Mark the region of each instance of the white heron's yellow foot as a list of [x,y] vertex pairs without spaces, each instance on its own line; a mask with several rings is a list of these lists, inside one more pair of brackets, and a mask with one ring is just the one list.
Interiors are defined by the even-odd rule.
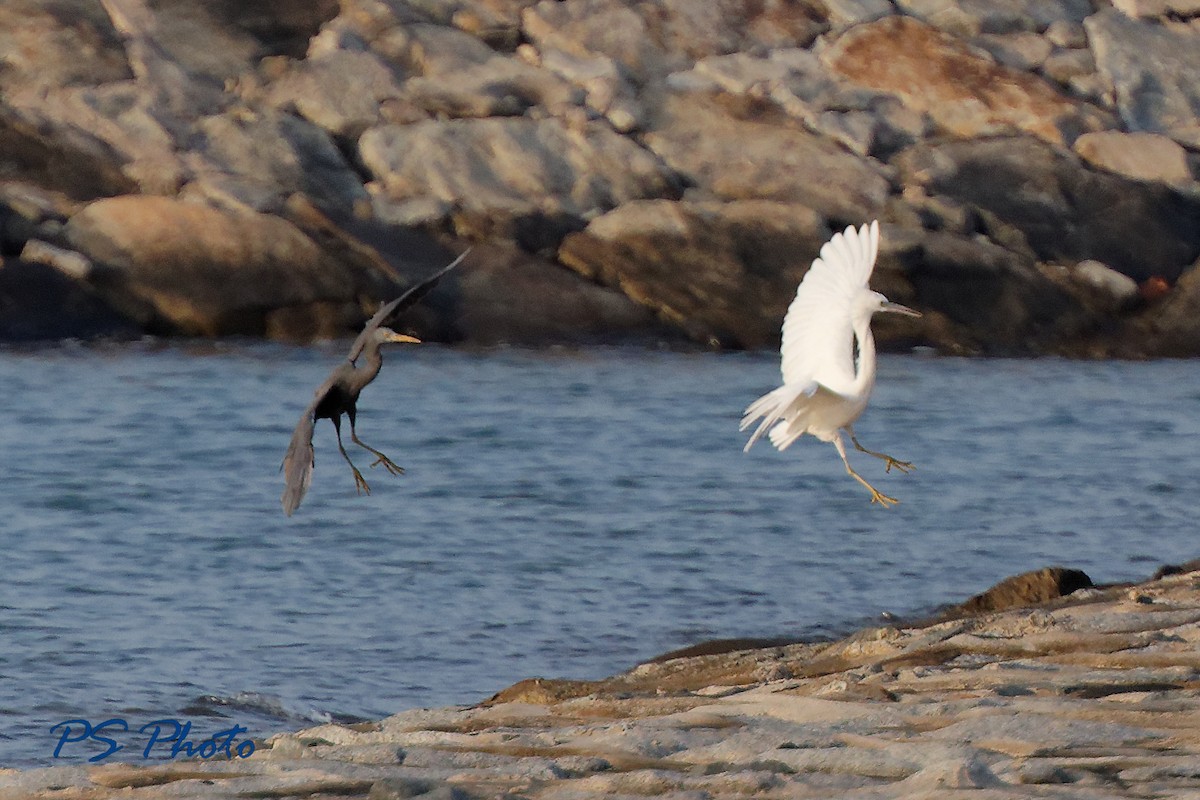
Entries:
[[891,468],[895,467],[901,472],[906,474],[915,470],[916,468],[912,462],[901,461],[892,457],[884,455],[883,457],[886,463],[885,472],[890,473]]
[[885,495],[872,487],[870,487],[872,494],[871,503],[878,503],[883,507],[888,508],[900,502],[898,499]]
[[393,475],[399,475],[403,474],[405,470],[399,466],[382,454],[378,454],[378,458],[370,466],[373,468],[382,464],[389,473]]
[[356,490],[359,495],[365,494],[369,495],[371,491],[369,485],[361,473],[357,468],[351,467],[355,478],[356,486]]

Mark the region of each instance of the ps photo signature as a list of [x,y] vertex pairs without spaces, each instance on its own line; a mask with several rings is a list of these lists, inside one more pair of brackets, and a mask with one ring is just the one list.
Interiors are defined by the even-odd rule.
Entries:
[[255,744],[249,738],[237,743],[237,737],[248,732],[247,728],[237,724],[203,739],[195,740],[190,739],[192,723],[171,719],[159,719],[144,724],[133,733],[126,719],[112,718],[94,725],[90,721],[82,719],[65,720],[49,728],[52,734],[61,731],[53,753],[54,758],[62,757],[64,749],[91,751],[103,746],[105,749],[90,756],[87,762],[99,762],[125,749],[128,744],[143,744],[140,757],[174,759],[180,756],[208,759],[220,756],[227,758],[246,758],[254,752]]

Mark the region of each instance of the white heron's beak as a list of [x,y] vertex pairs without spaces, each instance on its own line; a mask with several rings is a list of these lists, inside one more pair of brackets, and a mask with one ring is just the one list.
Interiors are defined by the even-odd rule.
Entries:
[[421,343],[421,340],[412,336],[392,332],[387,335],[385,341],[397,343]]
[[886,300],[881,306],[880,311],[887,312],[893,312],[915,317],[922,317],[921,313],[904,305]]

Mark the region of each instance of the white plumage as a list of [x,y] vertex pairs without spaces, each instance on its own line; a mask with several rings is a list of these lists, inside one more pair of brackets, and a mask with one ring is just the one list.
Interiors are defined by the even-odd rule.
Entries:
[[826,242],[801,283],[783,323],[781,353],[783,385],[748,406],[741,424],[742,431],[760,421],[745,447],[746,451],[766,432],[777,449],[784,450],[805,433],[834,444],[849,473],[872,492],[872,501],[886,506],[898,501],[878,491],[849,466],[840,432],[845,428],[857,449],[887,461],[887,472],[894,466],[906,473],[913,465],[862,447],[854,436],[852,425],[864,411],[875,383],[876,351],[869,324],[874,313],[890,311],[916,316],[920,314],[869,289],[868,283],[878,254],[879,230],[877,221],[856,229],[849,227]]

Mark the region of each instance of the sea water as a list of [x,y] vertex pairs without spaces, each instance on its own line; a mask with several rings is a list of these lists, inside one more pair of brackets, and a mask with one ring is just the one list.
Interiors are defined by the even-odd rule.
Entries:
[[[1185,361],[1141,363],[950,359],[918,355],[884,357],[871,406],[855,428],[863,444],[917,464],[914,474],[884,473],[883,462],[850,450],[856,469],[901,504],[884,510],[845,472],[832,446],[807,437],[782,454],[763,441],[746,455],[738,421],[745,405],[778,384],[778,360],[771,354],[684,353],[634,349],[488,350],[397,346],[359,402],[358,434],[408,470],[402,477],[366,468],[374,457],[346,440],[373,493],[359,497],[328,422],[317,424],[314,485],[293,518],[281,514],[279,465],[295,422],[345,347],[153,342],[0,351],[0,382],[7,400],[0,439],[0,767],[84,763],[104,750],[94,739],[63,743],[62,722],[93,725],[118,718],[132,731],[161,718],[193,724],[198,739],[237,724],[253,739],[327,720],[373,719],[413,707],[474,703],[527,676],[600,678],[669,650],[717,637],[820,637],[965,598],[1010,574],[1053,564],[1082,568],[1097,582],[1147,577],[1158,564],[1200,556],[1195,521],[1200,463],[1200,369]],[[139,761],[141,742],[130,742],[113,760]]]

